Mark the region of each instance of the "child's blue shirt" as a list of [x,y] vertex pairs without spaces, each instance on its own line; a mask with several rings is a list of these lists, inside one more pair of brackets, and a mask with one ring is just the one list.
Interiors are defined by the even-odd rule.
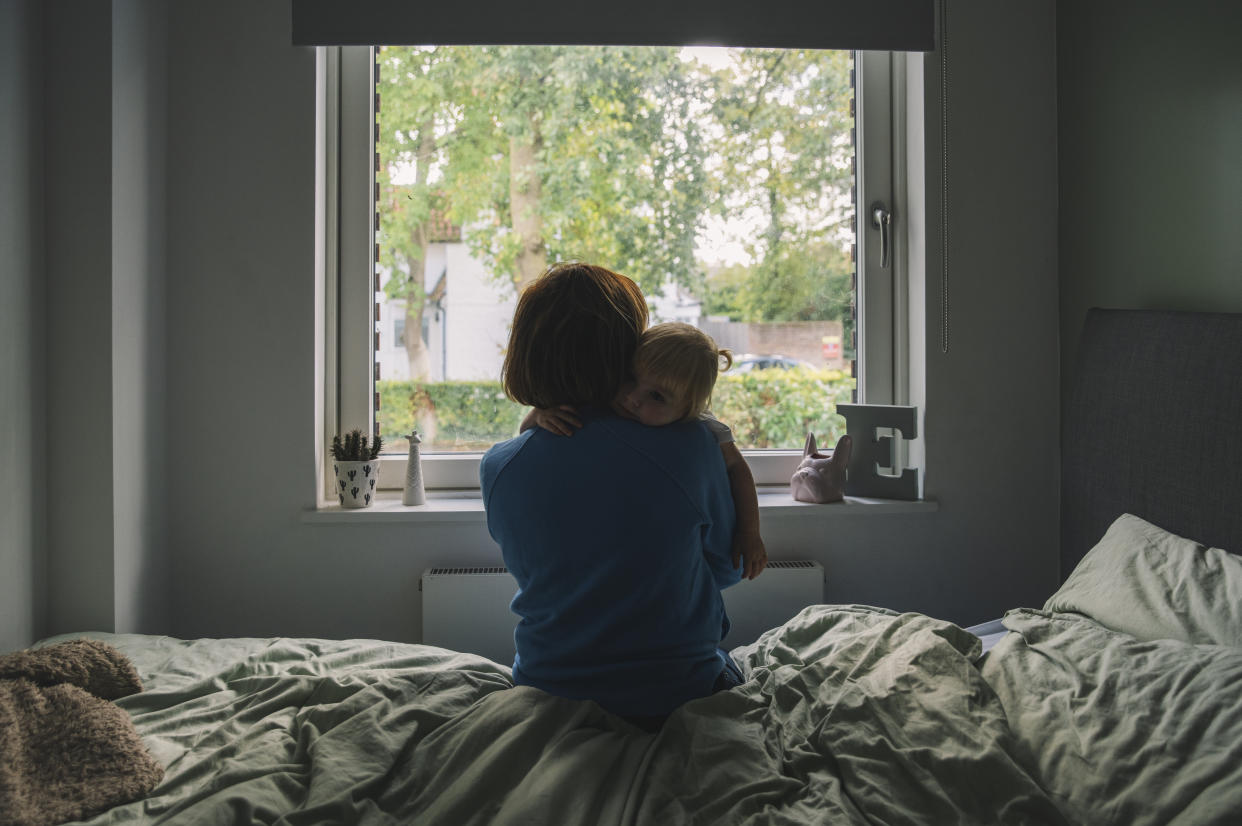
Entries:
[[692,698],[707,696],[724,665],[716,648],[730,627],[719,591],[741,579],[730,558],[735,517],[728,478],[717,441],[700,422],[653,428],[612,415],[586,412],[580,429],[567,438],[534,427],[516,438],[493,446],[482,459],[481,481],[488,526],[520,588],[510,607],[520,617],[515,633],[514,681],[564,697],[595,700],[608,710],[625,715],[663,715]]

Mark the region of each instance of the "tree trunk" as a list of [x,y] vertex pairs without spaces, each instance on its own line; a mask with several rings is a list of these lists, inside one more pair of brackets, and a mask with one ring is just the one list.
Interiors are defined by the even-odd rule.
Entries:
[[[405,297],[406,317],[404,340],[410,380],[430,378],[430,358],[427,345],[422,338],[422,320],[425,310],[426,297],[425,270],[426,253],[432,217],[416,226],[411,230],[412,254],[409,262],[410,286]],[[420,124],[415,186],[421,189],[425,186],[428,176],[430,161],[435,149],[434,123],[429,119]]]
[[425,309],[425,304],[421,296],[416,299],[406,301],[404,342],[407,356],[410,380],[428,379],[431,374],[430,352],[422,337],[422,321]]
[[510,137],[510,205],[512,217],[512,227],[521,245],[517,255],[515,276],[518,292],[544,272],[547,266],[546,249],[542,236],[543,224],[540,212],[541,184],[536,164],[537,154],[541,142],[537,124],[532,117],[530,122],[531,138]]

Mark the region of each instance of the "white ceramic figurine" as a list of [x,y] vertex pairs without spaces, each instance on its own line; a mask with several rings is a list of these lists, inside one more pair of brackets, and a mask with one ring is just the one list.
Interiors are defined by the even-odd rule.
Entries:
[[403,505],[409,506],[426,504],[425,494],[421,466],[420,448],[421,438],[416,430],[409,435],[409,450],[406,477],[402,500]]
[[817,452],[814,434],[808,434],[804,449],[803,459],[791,479],[791,492],[795,500],[810,503],[827,503],[843,501],[846,478],[846,471],[852,448],[852,438],[848,435],[842,435],[830,455]]

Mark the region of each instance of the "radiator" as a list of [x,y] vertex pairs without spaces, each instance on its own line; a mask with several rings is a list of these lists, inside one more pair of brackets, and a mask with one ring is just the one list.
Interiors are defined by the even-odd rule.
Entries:
[[[514,655],[513,632],[517,619],[508,609],[517,589],[516,583],[505,567],[436,567],[425,570],[421,578],[423,638],[425,644],[479,654],[499,663],[510,664]],[[745,580],[723,592],[725,606],[732,623],[732,630],[721,646],[726,649],[752,642],[765,631],[783,623],[806,606],[821,603],[823,599],[824,571],[821,563],[805,560],[771,561],[761,576],[754,580]]]

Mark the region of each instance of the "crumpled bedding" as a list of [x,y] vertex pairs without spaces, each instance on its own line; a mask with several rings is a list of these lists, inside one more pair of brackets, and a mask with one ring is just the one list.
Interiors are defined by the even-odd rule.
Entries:
[[1121,514],[1041,610],[1015,609],[1002,620],[1009,632],[988,652],[981,671],[1000,699],[1017,742],[1017,754],[1071,822],[1105,826],[1204,826],[1242,824],[1242,557],[1174,535],[1132,514]]
[[1242,822],[1242,649],[1168,639],[1146,641],[1109,629],[1084,615],[1019,609],[1008,613],[1004,621],[1011,632],[994,647],[982,665],[982,673],[999,695],[1017,740],[1018,753],[1071,822],[1104,826],[1223,826]]
[[980,639],[948,622],[861,606],[814,606],[733,653],[748,680],[737,688],[685,704],[653,735],[586,702],[562,699],[528,687],[512,688],[508,668],[479,657],[431,647],[362,640],[256,639],[196,640],[95,634],[131,657],[147,690],[120,700],[153,755],[166,767],[165,780],[143,800],[111,809],[90,824],[132,823],[591,824],[1195,824],[1237,823],[1242,809],[1242,648],[1171,640],[1140,640],[1080,614],[1018,609],[1004,618],[1008,633],[980,660]]
[[743,686],[686,704],[655,734],[647,733],[587,702],[561,699],[528,687],[511,688],[508,669],[485,659],[427,646],[364,641],[285,639],[181,640],[130,635],[95,635],[131,657],[148,690],[119,701],[167,773],[147,799],[112,809],[89,823],[213,823],[626,824],[876,824],[1059,824],[1064,816],[1022,764],[1000,702],[976,667],[980,641],[948,622],[860,606],[814,606],[733,654],[749,678]]

